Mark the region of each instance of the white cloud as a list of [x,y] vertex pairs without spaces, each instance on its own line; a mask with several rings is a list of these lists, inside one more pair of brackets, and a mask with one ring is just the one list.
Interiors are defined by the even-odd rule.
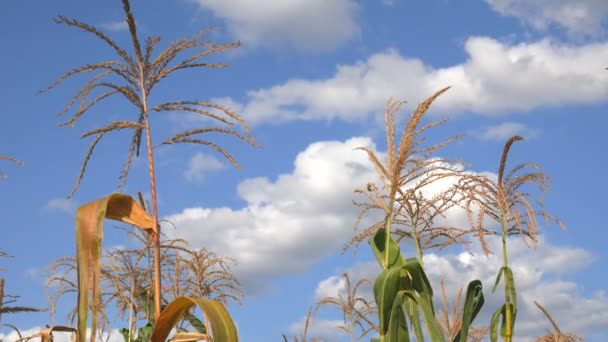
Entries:
[[[321,281],[317,286],[314,297],[316,302],[328,297],[336,297],[340,295],[346,296],[346,281],[342,274],[331,276]],[[366,278],[371,280],[373,285],[374,278],[373,276],[378,270],[378,265],[367,262],[365,263],[359,263],[347,271],[351,281],[351,285],[354,289],[355,284],[361,279]],[[372,298],[371,286],[364,285],[359,288],[358,294],[366,298]]]
[[440,68],[435,68],[418,59],[405,57],[393,50],[373,54],[366,60],[347,65],[338,65],[335,74],[328,78],[315,80],[295,79],[267,88],[249,91],[241,104],[234,99],[216,99],[240,109],[240,113],[252,123],[269,122],[273,123],[290,120],[328,120],[336,118],[348,121],[364,119],[371,114],[381,112],[387,99],[391,96],[396,96],[408,101],[411,107],[442,87],[452,84],[453,88],[438,99],[433,108],[449,114],[470,111],[493,116],[514,111],[528,111],[538,107],[598,103],[608,98],[608,73],[605,69],[608,58],[608,43],[589,44],[580,46],[557,43],[549,40],[511,45],[487,37],[473,37],[466,40],[465,47],[468,58],[462,63]]
[[74,213],[77,205],[73,199],[59,198],[50,199],[44,206],[44,210],[52,212],[63,212],[69,214]]
[[[356,137],[343,141],[326,141],[313,143],[298,155],[292,172],[279,175],[275,181],[265,178],[247,179],[238,185],[239,196],[247,203],[242,209],[222,208],[188,208],[167,217],[178,228],[169,230],[169,234],[187,239],[194,247],[204,246],[220,254],[235,258],[238,264],[234,272],[249,292],[256,291],[269,285],[273,278],[281,275],[306,271],[318,260],[341,249],[355,233],[353,229],[360,209],[352,204],[353,199],[363,200],[355,195],[353,190],[377,179],[376,173],[366,154],[353,149],[360,146],[367,146],[375,151],[375,146],[370,138]],[[446,212],[446,219],[455,225],[468,223],[465,212]],[[423,190],[424,196],[452,185],[454,180],[445,179]],[[366,227],[378,218],[370,214],[360,226]],[[379,158],[384,158],[384,153],[376,151]]]
[[115,32],[126,31],[128,30],[128,25],[126,21],[125,20],[121,20],[119,21],[115,21],[101,24],[100,27],[106,30]]
[[497,125],[486,127],[484,131],[475,133],[479,138],[483,140],[494,141],[500,141],[504,142],[511,137],[515,135],[519,135],[527,139],[532,139],[538,137],[539,133],[539,130],[530,128],[525,125],[521,123],[515,122],[504,122]]
[[550,27],[555,26],[565,29],[569,34],[577,36],[598,36],[606,32],[606,21],[608,18],[608,2],[601,0],[579,0],[575,1],[567,0],[486,0],[492,9],[503,15],[516,17],[526,24],[529,25],[535,29],[544,31],[549,29]]
[[226,168],[226,165],[219,160],[215,157],[211,155],[205,154],[198,152],[190,160],[187,168],[184,173],[184,177],[189,181],[194,182],[202,182],[205,177],[205,173],[208,172],[217,171]]
[[[335,327],[344,324],[342,320],[314,319],[310,319],[307,331],[307,339],[312,339],[316,337],[323,337],[325,341],[337,341],[341,336],[345,336],[345,332]],[[303,316],[298,321],[291,324],[287,330],[294,336],[301,336],[304,331],[307,317]]]
[[332,50],[356,37],[360,33],[355,18],[358,6],[354,0],[287,0],[283,1],[265,0],[258,0],[254,2],[250,0],[195,0],[201,7],[209,10],[216,16],[225,20],[228,27],[236,37],[249,45],[258,46],[270,46],[285,45],[290,48],[305,50]]
[[[603,290],[592,294],[583,294],[581,286],[564,279],[576,277],[574,273],[588,266],[594,258],[585,249],[551,245],[543,237],[537,250],[530,249],[518,238],[509,238],[508,243],[510,264],[513,269],[517,288],[519,309],[516,324],[516,340],[529,341],[544,334],[552,326],[534,304],[534,300],[542,304],[557,322],[562,330],[582,335],[586,341],[600,341],[604,326],[608,326],[608,298]],[[454,299],[459,288],[464,287],[473,279],[479,279],[483,282],[486,302],[479,317],[475,321],[476,325],[488,324],[491,315],[504,301],[500,287],[495,294],[490,293],[497,271],[501,267],[500,238],[496,237],[488,240],[496,254],[487,257],[478,249],[474,249],[473,253],[465,252],[456,254],[452,253],[441,255],[431,253],[424,255],[424,265],[436,293],[439,293],[439,281],[444,278],[448,297]],[[338,280],[340,275],[335,275],[319,282],[316,291],[315,301],[321,299],[320,295],[331,294],[343,291],[344,287]],[[348,271],[355,272],[360,277],[375,279],[379,272],[379,267],[375,261],[356,265]],[[440,296],[435,297],[436,310],[442,308]],[[362,294],[373,301],[373,295],[369,292]]]
[[273,276],[306,270],[310,265],[324,256],[340,249],[351,237],[358,210],[351,202],[354,186],[363,186],[375,177],[375,173],[365,154],[353,149],[359,146],[374,146],[369,138],[353,138],[344,142],[332,141],[313,143],[297,156],[293,171],[288,174],[283,174],[273,181],[267,178],[255,178],[246,180],[237,186],[239,195],[247,204],[243,209],[219,208],[189,208],[165,218],[176,224],[177,230],[167,230],[186,239],[194,246],[205,246],[220,254],[236,258],[238,264],[235,270],[239,278],[249,290],[267,285]]

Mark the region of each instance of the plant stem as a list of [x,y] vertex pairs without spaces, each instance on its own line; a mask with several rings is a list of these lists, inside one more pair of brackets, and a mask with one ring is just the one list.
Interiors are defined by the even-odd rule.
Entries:
[[385,255],[384,268],[385,270],[389,268],[389,250],[391,234],[391,229],[393,213],[393,200],[391,200],[390,203],[389,207],[389,211],[387,215],[385,226],[386,237],[385,238]]
[[[156,229],[153,235],[154,249],[154,295],[155,319],[158,319],[161,310],[160,301],[161,297],[160,250],[160,227],[158,223],[158,212],[156,191],[155,174],[154,162],[152,150],[152,146],[148,113],[145,111],[145,125],[147,140],[149,172],[152,206],[152,211],[153,225]],[[144,111],[146,106],[144,101]]]
[[503,278],[505,290],[505,312],[506,328],[505,341],[510,342],[512,334],[511,330],[512,324],[511,325],[512,320],[511,301],[509,283],[506,278],[506,267],[508,267],[507,249],[506,234],[506,225],[505,221],[504,214],[501,213],[501,233],[503,261],[503,266],[505,270],[504,278]]
[[142,103],[142,107],[144,118],[148,156],[149,173],[152,208],[153,225],[155,233],[153,233],[154,251],[154,283],[153,287],[154,293],[155,320],[157,320],[160,314],[161,308],[160,302],[161,296],[161,281],[160,250],[160,238],[161,230],[158,221],[157,192],[156,194],[155,172],[152,142],[149,117],[147,109],[147,94],[145,90],[144,75],[142,70],[140,70],[141,74],[140,75]]
[[410,218],[410,225],[411,225],[417,253],[418,260],[421,266],[423,266],[422,256],[422,252],[419,239],[419,235],[417,231],[417,226],[415,223],[413,218]]
[[349,328],[350,338],[351,342],[355,342],[354,330],[355,328],[354,318],[352,316],[352,314],[347,316],[349,316]]

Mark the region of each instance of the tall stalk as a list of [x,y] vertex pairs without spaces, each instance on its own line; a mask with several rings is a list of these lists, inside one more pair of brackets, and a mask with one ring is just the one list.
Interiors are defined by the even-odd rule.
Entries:
[[[229,108],[200,100],[177,100],[151,105],[149,102],[151,90],[160,82],[176,71],[203,67],[210,68],[225,68],[227,64],[217,63],[208,63],[201,60],[205,57],[238,47],[240,43],[217,44],[203,40],[209,30],[204,30],[191,38],[185,38],[174,41],[163,51],[153,57],[153,51],[162,38],[153,36],[146,38],[143,45],[138,36],[136,22],[132,12],[129,0],[121,0],[131,40],[133,56],[100,30],[88,24],[61,16],[54,19],[57,23],[76,28],[93,35],[109,46],[118,56],[112,60],[95,64],[87,64],[69,71],[43,91],[49,91],[71,76],[84,73],[99,72],[74,94],[60,114],[66,114],[74,107],[78,107],[72,117],[60,125],[73,125],[95,105],[114,95],[120,95],[129,103],[134,106],[136,119],[120,121],[113,121],[103,127],[94,129],[82,134],[81,138],[95,136],[83,160],[77,181],[68,197],[72,196],[78,188],[83,177],[89,160],[99,142],[107,133],[122,130],[130,130],[132,134],[126,159],[120,177],[120,190],[124,187],[134,156],[139,156],[140,146],[144,138],[147,151],[149,180],[151,196],[151,214],[155,231],[151,233],[154,247],[154,279],[153,283],[155,318],[159,318],[162,298],[160,237],[161,233],[158,216],[157,193],[153,146],[151,133],[150,112],[187,112],[208,118],[215,123],[228,126],[238,125],[244,131],[244,135],[233,129],[215,126],[201,127],[182,131],[162,141],[161,145],[185,143],[192,143],[206,146],[221,154],[235,167],[240,167],[232,155],[216,144],[199,136],[214,133],[231,135],[253,146],[257,146],[245,121]],[[183,52],[199,48],[200,50],[180,60],[178,58]]]
[[[511,342],[513,334],[512,330],[513,322],[513,314],[512,307],[510,286],[514,286],[514,284],[510,284],[510,282],[505,279],[504,284],[505,308],[505,319],[506,325],[505,342]],[[503,221],[501,224],[501,239],[502,249],[503,265],[503,269],[509,269],[507,253],[506,231],[506,227],[503,217]]]
[[[517,310],[517,293],[513,273],[508,263],[507,237],[511,235],[520,235],[526,244],[533,245],[537,244],[538,228],[538,217],[543,217],[548,225],[551,221],[557,223],[562,229],[566,229],[561,221],[547,212],[544,205],[544,195],[549,189],[550,185],[549,178],[538,164],[532,163],[520,163],[505,174],[506,164],[511,147],[516,142],[524,139],[520,136],[512,136],[504,145],[500,161],[496,180],[487,177],[482,175],[464,174],[460,180],[460,186],[463,191],[465,207],[468,216],[477,231],[481,246],[488,255],[492,251],[484,237],[488,235],[500,235],[503,263],[497,275],[494,285],[493,292],[502,279],[504,283],[504,304],[493,314],[490,326],[490,338],[493,342],[498,340],[498,330],[501,330],[501,334],[504,341],[509,342],[513,339]],[[484,228],[486,224],[486,217],[500,225],[500,233]],[[535,187],[542,195],[538,196],[531,192]],[[505,326],[504,331],[499,326]],[[530,188],[521,190],[525,186]]]

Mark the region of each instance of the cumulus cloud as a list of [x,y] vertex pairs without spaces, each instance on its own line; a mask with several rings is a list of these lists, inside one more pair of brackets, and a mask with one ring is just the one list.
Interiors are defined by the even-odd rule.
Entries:
[[77,205],[73,199],[59,198],[50,199],[45,205],[44,208],[45,211],[54,212],[61,212],[65,213],[70,214],[74,213]]
[[558,43],[548,40],[512,45],[485,37],[472,37],[467,40],[464,47],[468,57],[465,62],[437,69],[416,58],[404,57],[393,49],[371,55],[367,60],[339,66],[332,77],[317,80],[295,79],[271,87],[248,91],[243,102],[231,98],[215,99],[241,109],[240,113],[252,123],[271,122],[294,120],[329,120],[337,118],[348,121],[356,121],[383,110],[386,100],[391,96],[396,96],[408,101],[413,106],[444,86],[452,84],[453,88],[439,98],[433,108],[452,114],[470,111],[492,116],[514,111],[528,111],[538,107],[598,103],[608,98],[608,73],[605,68],[608,57],[608,43],[599,43],[576,46]]
[[575,1],[565,0],[486,0],[492,9],[504,16],[513,16],[535,29],[544,31],[554,26],[564,29],[571,35],[598,36],[606,32],[606,22],[608,18],[608,2],[601,0],[579,0]]
[[[545,334],[547,329],[551,330],[551,325],[534,304],[534,300],[542,304],[557,322],[562,330],[582,335],[588,341],[602,340],[603,328],[608,325],[608,298],[603,291],[584,295],[581,286],[567,279],[573,278],[576,272],[590,265],[594,258],[588,251],[578,248],[553,245],[541,237],[541,242],[537,250],[529,249],[518,237],[508,239],[510,264],[513,270],[518,293],[519,310],[516,325],[516,340],[529,341]],[[470,252],[441,254],[429,253],[424,256],[425,269],[437,292],[440,280],[444,279],[448,298],[454,299],[460,287],[464,287],[473,279],[480,279],[484,285],[485,305],[475,323],[479,325],[487,324],[494,310],[505,301],[500,292],[491,294],[491,287],[494,282],[497,271],[502,265],[499,236],[487,240],[495,253],[487,258],[477,247]],[[335,274],[319,282],[315,291],[315,300],[319,300],[322,295],[344,293],[344,285],[339,280],[339,275]],[[375,279],[379,272],[379,265],[375,261],[356,265],[348,271],[360,277]],[[370,291],[362,293],[370,300],[374,300]],[[436,307],[441,308],[440,299],[436,298]]]
[[294,0],[284,1],[260,0],[253,2],[246,0],[195,0],[201,7],[210,11],[217,17],[224,19],[228,27],[237,38],[250,45],[259,46],[286,46],[290,48],[305,50],[332,50],[358,36],[359,30],[356,21],[357,3],[352,0]]
[[303,271],[320,258],[341,248],[352,235],[357,211],[351,202],[354,186],[362,186],[375,177],[375,173],[365,154],[353,149],[359,146],[375,147],[370,138],[353,138],[344,142],[330,141],[313,143],[297,156],[292,173],[279,175],[275,181],[265,178],[246,179],[238,187],[239,196],[247,203],[243,209],[221,208],[189,208],[166,218],[175,224],[177,229],[166,230],[187,239],[193,246],[206,246],[220,254],[234,257],[238,263],[236,271],[239,278],[250,291],[270,283],[267,278],[287,273]]
[[184,177],[191,182],[201,182],[204,180],[206,172],[211,172],[220,170],[226,168],[226,165],[212,155],[204,154],[198,151],[190,160],[187,168],[184,173]]
[[[345,332],[341,330],[336,329],[336,326],[342,325],[344,321],[338,320],[328,320],[324,319],[322,320],[310,320],[307,328],[306,329],[307,332],[306,336],[311,339],[318,337],[322,337],[326,340],[335,341],[342,336],[345,336]],[[298,321],[293,323],[289,326],[288,331],[295,336],[301,336],[305,330],[306,322],[306,316],[302,316]]]
[[527,139],[532,139],[538,137],[539,133],[539,130],[527,127],[527,126],[521,123],[515,122],[504,122],[497,125],[486,127],[482,132],[478,132],[474,133],[482,140],[493,141],[501,141],[503,142],[515,135],[519,135]]
[[[378,183],[376,173],[366,154],[353,149],[364,145],[375,151],[380,159],[386,155],[377,149],[369,137],[355,137],[344,141],[324,141],[311,144],[296,157],[293,170],[289,173],[280,175],[274,180],[264,177],[248,179],[238,184],[238,194],[246,203],[242,209],[225,208],[188,208],[167,217],[178,228],[167,230],[170,234],[186,239],[195,247],[205,246],[217,253],[235,258],[238,264],[234,272],[250,294],[268,286],[275,277],[286,274],[306,271],[318,260],[341,249],[355,233],[353,229],[360,209],[352,204],[353,199],[362,200],[353,193],[354,188],[363,186],[372,180]],[[467,225],[468,221],[463,211],[448,212],[443,220],[447,220],[454,225]],[[448,187],[456,180],[445,179],[422,190],[425,197]],[[380,217],[367,216],[361,226],[365,228]]]

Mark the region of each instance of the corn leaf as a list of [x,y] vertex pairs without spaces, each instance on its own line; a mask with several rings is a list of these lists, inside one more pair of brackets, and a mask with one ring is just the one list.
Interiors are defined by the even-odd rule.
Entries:
[[381,335],[385,335],[387,332],[395,298],[400,290],[401,280],[400,282],[401,271],[402,271],[400,267],[393,267],[383,272],[377,277],[373,287],[374,295],[378,310],[379,320],[379,331]]
[[494,313],[491,319],[490,330],[490,336],[491,342],[496,342],[498,337],[497,334],[498,321],[502,316],[501,331],[501,338],[506,339],[507,332],[506,315],[506,311],[507,305],[510,306],[512,314],[511,325],[511,332],[513,332],[514,325],[516,317],[516,311],[513,304],[507,304],[505,303]]
[[165,342],[170,332],[180,320],[193,305],[197,305],[204,313],[207,319],[208,328],[210,328],[213,337],[213,341],[222,342],[238,342],[238,337],[236,327],[232,319],[222,303],[218,301],[200,298],[186,297],[178,297],[167,306],[160,315],[156,323],[152,336],[151,342]]
[[492,293],[494,293],[500,281],[502,275],[505,271],[506,267],[504,266],[502,267],[501,267],[498,274],[493,287]]
[[436,319],[432,308],[432,304],[428,302],[428,299],[423,296],[415,291],[409,290],[404,290],[404,295],[408,296],[411,300],[415,302],[420,310],[424,319],[424,322],[430,337],[431,341],[436,342],[446,342],[445,337],[442,331],[441,327]]
[[505,267],[505,282],[507,286],[507,289],[510,295],[511,302],[514,306],[514,310],[516,310],[517,306],[517,295],[516,290],[513,273],[510,267],[506,266],[508,267]]
[[[389,244],[390,245],[386,246],[386,230],[381,227],[369,241],[369,243],[379,263],[385,271],[386,270],[394,266],[400,266],[404,263],[398,243],[391,236],[389,239]],[[389,262],[388,265],[385,265],[385,256],[387,252],[389,254],[388,258]]]
[[397,295],[395,299],[392,307],[388,329],[386,336],[386,341],[391,342],[393,341],[398,342],[409,342],[410,340],[405,310],[405,305],[403,304],[404,294],[401,290]]
[[103,236],[103,225],[106,218],[123,222],[134,225],[148,232],[156,231],[151,217],[138,204],[134,199],[129,196],[120,194],[113,194],[79,207],[76,213],[76,238],[78,281],[78,321],[77,325],[78,335],[78,341],[85,341],[88,321],[89,297],[92,296],[92,304],[91,341],[95,340],[97,329],[100,304],[99,286],[100,282],[100,266]]
[[404,306],[406,309],[406,313],[411,323],[414,333],[416,337],[416,341],[424,341],[424,335],[422,330],[422,326],[419,313],[415,301],[406,296],[404,299]]
[[461,328],[453,341],[456,342],[467,342],[468,333],[470,326],[484,304],[484,299],[481,280],[473,280],[468,284],[466,295],[462,318]]

